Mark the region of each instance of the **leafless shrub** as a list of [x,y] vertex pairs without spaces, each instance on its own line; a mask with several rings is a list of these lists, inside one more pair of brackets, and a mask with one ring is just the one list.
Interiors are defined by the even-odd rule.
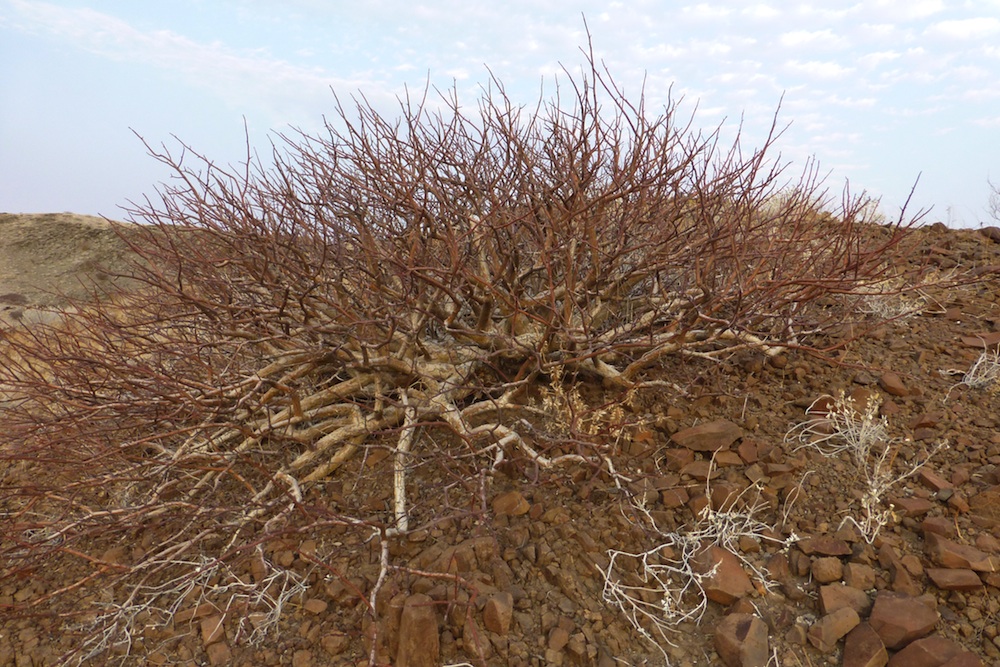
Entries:
[[[150,148],[154,157],[172,169],[175,180],[129,213],[141,225],[123,236],[141,260],[135,269],[143,288],[64,313],[61,323],[8,333],[0,352],[0,384],[11,397],[0,439],[0,457],[30,471],[2,489],[1,578],[18,577],[58,561],[88,572],[60,593],[70,594],[100,575],[120,605],[164,604],[145,582],[164,563],[198,562],[203,557],[232,568],[252,557],[256,547],[290,531],[320,533],[331,525],[372,533],[384,542],[413,529],[406,485],[418,455],[439,463],[481,495],[491,468],[513,458],[544,468],[563,464],[612,465],[618,425],[578,413],[595,407],[575,402],[568,436],[541,439],[531,432],[529,390],[554,378],[592,378],[610,398],[600,408],[610,415],[638,388],[653,383],[660,360],[678,353],[718,359],[741,347],[802,346],[844,317],[827,297],[880,281],[909,224],[866,225],[867,198],[845,195],[836,210],[809,164],[797,181],[784,177],[787,166],[770,157],[775,130],[757,150],[720,146],[718,133],[698,133],[671,102],[661,113],[650,113],[643,98],[631,102],[592,61],[589,69],[563,84],[563,98],[529,111],[514,105],[497,81],[471,115],[454,98],[402,100],[398,119],[385,118],[365,103],[339,109],[324,135],[281,136],[269,168],[249,158],[243,168],[222,169],[185,145],[179,155]],[[394,507],[390,513],[345,511],[309,490],[375,444],[393,450]],[[152,529],[166,545],[122,564],[102,561],[86,551]],[[446,433],[465,450],[446,449],[430,431]]]

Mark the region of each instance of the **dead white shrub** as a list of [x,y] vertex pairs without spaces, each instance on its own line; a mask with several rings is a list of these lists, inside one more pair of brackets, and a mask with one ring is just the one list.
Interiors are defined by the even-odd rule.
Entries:
[[961,380],[950,388],[946,398],[954,388],[960,385],[964,385],[974,389],[987,389],[996,390],[1000,384],[1000,351],[995,350],[991,351],[987,349],[983,351],[973,364],[963,375]]
[[[605,569],[598,568],[604,581],[602,596],[605,602],[622,612],[634,629],[659,649],[668,665],[670,661],[665,647],[674,645],[672,639],[686,622],[699,623],[707,608],[708,599],[703,583],[716,572],[718,566],[703,572],[696,565],[697,556],[712,546],[720,546],[735,555],[758,583],[769,591],[772,585],[766,571],[745,557],[738,545],[741,538],[777,542],[785,548],[799,538],[794,534],[783,540],[776,539],[771,528],[758,518],[766,508],[758,484],[746,488],[725,510],[714,510],[710,504],[701,512],[696,525],[682,532],[661,530],[643,500],[632,505],[649,530],[658,537],[656,546],[641,552],[608,550],[609,562]],[[706,495],[712,496],[706,482]]]
[[817,406],[833,397],[825,396],[816,400],[806,412],[814,417],[793,427],[785,436],[785,442],[797,442],[795,449],[812,448],[827,457],[835,457],[846,453],[854,466],[861,482],[860,487],[861,519],[848,515],[839,525],[854,524],[869,543],[873,542],[881,529],[893,519],[892,506],[885,507],[883,501],[889,489],[917,472],[932,457],[946,445],[942,442],[935,444],[929,452],[915,454],[912,460],[904,462],[899,455],[902,441],[890,435],[888,422],[885,417],[879,415],[880,401],[877,395],[872,394],[860,410],[852,398],[840,392],[825,412]]

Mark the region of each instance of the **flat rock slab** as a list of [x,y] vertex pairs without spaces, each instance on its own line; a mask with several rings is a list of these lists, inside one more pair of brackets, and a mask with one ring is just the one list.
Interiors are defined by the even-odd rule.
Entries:
[[679,431],[671,436],[671,440],[681,446],[694,451],[711,452],[729,448],[734,442],[743,436],[743,431],[738,425],[727,420],[717,420],[704,423]]
[[876,598],[869,621],[870,625],[878,634],[887,648],[895,650],[901,648],[933,631],[939,619],[939,614],[922,600],[911,596],[890,591],[881,591]]

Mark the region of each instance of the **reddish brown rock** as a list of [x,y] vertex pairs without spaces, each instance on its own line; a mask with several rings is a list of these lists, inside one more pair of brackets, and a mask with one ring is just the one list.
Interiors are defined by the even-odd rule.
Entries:
[[979,229],[979,233],[993,242],[1000,243],[1000,227],[992,226],[987,226]]
[[934,585],[943,590],[951,590],[968,591],[977,590],[983,588],[983,583],[977,573],[971,569],[929,568],[925,571]]
[[964,495],[960,493],[953,493],[947,500],[948,508],[960,514],[964,514],[970,512],[970,506]]
[[223,642],[216,642],[206,647],[206,652],[209,664],[213,667],[224,667],[232,664],[232,653],[227,643]]
[[549,632],[547,640],[547,645],[551,650],[560,651],[566,646],[570,639],[570,631],[561,626],[554,626]]
[[874,569],[870,566],[862,563],[852,563],[845,565],[843,580],[846,585],[859,590],[866,591],[874,588],[876,578]]
[[207,646],[213,643],[221,641],[226,638],[224,626],[225,615],[221,614],[216,614],[202,619],[200,623],[200,627],[203,645]]
[[679,431],[671,436],[671,440],[681,446],[694,451],[710,452],[728,448],[743,435],[742,429],[734,423],[727,420],[718,420],[704,423]]
[[436,667],[439,663],[440,648],[437,616],[435,610],[433,599],[421,592],[406,597],[400,619],[399,632],[399,639],[395,665],[399,667]]
[[964,651],[957,655],[939,667],[983,667],[983,662],[979,657],[970,651]]
[[840,583],[834,583],[820,587],[819,593],[820,609],[823,614],[829,614],[842,608],[848,607],[854,609],[860,616],[866,614],[871,607],[871,600],[866,592]]
[[945,568],[960,569],[970,569],[979,572],[995,572],[1000,570],[1000,557],[990,555],[974,547],[957,543],[934,533],[925,533],[925,542],[928,554],[933,561]]
[[493,512],[498,515],[520,516],[528,513],[530,509],[530,504],[520,492],[516,491],[508,491],[495,497],[492,503]]
[[846,635],[841,667],[884,667],[889,661],[888,653],[880,637],[867,622],[862,622]]
[[888,393],[893,396],[902,397],[909,395],[909,391],[898,374],[889,370],[879,378],[879,385]]
[[[484,629],[480,627],[478,622],[474,618],[466,621],[463,626],[462,631],[462,645],[466,655],[474,660],[484,661],[489,659],[493,653],[492,645]],[[440,664],[435,661],[435,665]]]
[[694,451],[684,448],[670,448],[663,451],[663,460],[669,470],[676,471],[680,471],[687,465],[694,461]]
[[843,574],[843,564],[839,558],[835,557],[822,557],[813,561],[811,567],[811,573],[814,580],[822,584],[828,583],[840,580]]
[[758,446],[756,441],[744,438],[739,444],[737,450],[738,454],[743,462],[748,465],[758,462]]
[[1000,331],[992,332],[978,333],[966,336],[961,336],[960,339],[963,344],[968,347],[972,347],[981,349],[995,346],[1000,344]]
[[963,648],[953,641],[937,635],[932,635],[913,642],[894,655],[888,663],[890,667],[939,667],[963,652]]
[[846,635],[860,623],[859,615],[852,608],[846,607],[824,616],[810,627],[807,635],[809,642],[821,652],[829,652],[833,650],[839,640]]
[[939,492],[946,489],[953,489],[953,484],[932,470],[925,467],[920,469],[917,474],[919,481],[926,487],[936,492]]
[[910,429],[927,428],[935,428],[944,419],[945,413],[938,411],[932,412],[925,412],[911,420],[908,425]]
[[713,479],[722,474],[719,468],[710,461],[706,460],[696,460],[684,466],[680,472],[685,475],[689,475],[694,479],[700,482],[704,482],[711,477]]
[[766,564],[765,569],[770,579],[782,583],[789,581],[791,577],[791,572],[788,557],[783,553],[778,552],[770,556]]
[[935,503],[927,499],[923,498],[909,497],[911,498],[895,498],[891,500],[891,504],[904,516],[909,517],[918,517],[927,513],[935,507]]
[[717,466],[724,467],[742,466],[743,462],[740,456],[737,452],[724,450],[721,450],[715,453],[715,461]]
[[709,599],[723,605],[730,605],[741,597],[751,594],[755,590],[748,576],[742,567],[738,558],[727,550],[717,546],[712,546],[700,553],[695,560],[694,567],[699,573],[706,573],[715,568],[715,572],[701,582],[706,595]]
[[971,511],[978,516],[986,519],[995,520],[1000,520],[1000,486],[993,486],[973,496],[969,499],[969,503]]
[[328,603],[322,599],[316,598],[310,598],[303,603],[303,610],[316,615],[323,613],[328,607]]
[[661,491],[661,501],[666,508],[671,509],[681,507],[689,501],[690,497],[688,491],[682,487],[666,489]]
[[941,516],[935,516],[924,519],[921,524],[921,530],[925,533],[925,537],[927,533],[934,533],[946,537],[952,537],[956,535],[955,521]]
[[985,552],[992,553],[1000,553],[1000,540],[988,533],[980,533],[976,538],[974,544],[975,547]]
[[723,481],[712,484],[710,491],[710,498],[713,509],[717,511],[727,511],[731,510],[739,498],[741,489],[734,485]]
[[887,648],[896,650],[930,633],[938,622],[939,616],[936,610],[931,608],[923,599],[890,591],[880,591],[877,596],[868,622],[878,634]]
[[755,615],[744,613],[734,613],[724,617],[715,630],[715,647],[722,661],[729,667],[765,667],[769,661],[768,632],[767,625]]
[[484,624],[487,630],[503,636],[509,632],[513,613],[513,597],[511,593],[507,592],[502,592],[491,596],[487,601],[483,611],[484,620]]
[[846,541],[826,536],[802,539],[795,544],[799,550],[808,555],[816,554],[823,556],[844,556],[851,555],[852,551],[850,546]]

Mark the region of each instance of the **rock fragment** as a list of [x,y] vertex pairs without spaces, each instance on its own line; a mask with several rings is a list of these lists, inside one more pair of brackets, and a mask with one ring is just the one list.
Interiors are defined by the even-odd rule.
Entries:
[[909,391],[898,374],[889,370],[879,378],[879,384],[885,391],[891,395],[899,397],[904,397],[909,395]]
[[888,653],[880,637],[867,622],[862,622],[849,632],[845,638],[845,642],[842,660],[842,667],[884,667],[889,661]]
[[807,636],[810,643],[823,653],[832,651],[839,640],[846,635],[859,624],[860,619],[856,611],[848,607],[838,609],[838,610],[821,618],[810,627]]
[[433,667],[439,664],[440,644],[437,619],[433,599],[425,594],[417,593],[406,597],[400,618],[398,647],[396,655],[396,667]]
[[978,574],[974,571],[970,569],[958,568],[953,569],[949,568],[929,568],[925,571],[934,585],[943,590],[972,591],[981,589],[984,585]]
[[528,513],[530,509],[530,504],[520,492],[516,491],[508,491],[495,497],[492,504],[493,512],[498,515],[520,516]]
[[509,631],[513,614],[513,597],[511,593],[507,592],[501,592],[490,597],[487,601],[483,611],[483,619],[486,629],[502,636],[506,635]]
[[854,609],[859,615],[864,615],[871,607],[871,602],[867,593],[861,590],[839,583],[834,583],[820,587],[819,593],[820,609],[823,614],[829,614],[842,608],[847,607]]
[[840,580],[843,574],[843,564],[839,558],[827,556],[819,558],[813,561],[811,567],[811,573],[814,579],[821,584],[825,584]]
[[701,573],[708,573],[715,567],[715,572],[702,581],[702,586],[708,599],[723,605],[730,605],[741,597],[753,593],[755,589],[737,557],[727,550],[717,546],[711,546],[699,554],[694,563],[695,569]]
[[901,648],[915,640],[925,636],[933,630],[939,619],[938,613],[922,599],[890,591],[880,591],[875,600],[869,622],[872,627],[878,634],[887,648],[893,650]]
[[[982,664],[977,657],[952,640],[936,635],[933,635],[914,641],[893,656],[888,663],[889,667],[937,667]],[[976,662],[968,662],[970,657]]]
[[767,625],[755,615],[746,613],[732,613],[723,618],[716,628],[714,639],[717,652],[727,667],[766,667],[769,659],[768,634]]
[[934,533],[925,533],[925,543],[928,554],[934,562],[945,568],[960,569],[969,569],[981,572],[997,572],[1000,568],[1000,558],[986,553],[974,547],[957,543]]
[[808,555],[816,554],[822,556],[849,556],[852,552],[850,545],[844,540],[826,536],[807,538],[795,543],[799,550]]
[[743,435],[742,429],[734,423],[727,420],[717,420],[704,423],[679,431],[671,436],[671,440],[675,443],[690,450],[704,452],[712,452],[728,448]]

